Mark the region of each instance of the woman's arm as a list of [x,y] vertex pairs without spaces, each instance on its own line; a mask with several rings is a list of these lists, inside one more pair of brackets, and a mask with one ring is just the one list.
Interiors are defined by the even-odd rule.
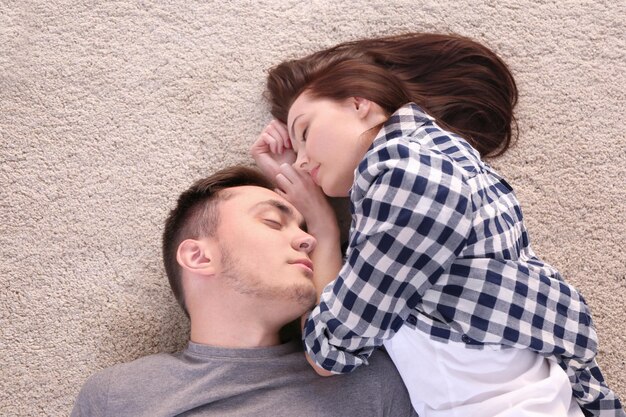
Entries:
[[[324,288],[335,279],[339,272],[342,264],[340,244],[340,234],[335,214],[320,188],[316,186],[308,175],[297,171],[289,165],[283,164],[277,177],[278,193],[282,195],[296,207],[304,216],[307,226],[307,231],[317,239],[317,245],[310,255],[314,265],[314,281],[317,292],[317,304]],[[334,374],[317,365],[307,352],[305,353],[306,359],[319,376],[330,376]],[[301,324],[303,327],[310,312],[302,316]]]
[[291,165],[295,160],[295,153],[292,149],[286,126],[277,120],[273,120],[266,127],[252,146],[250,152],[255,161],[267,177],[277,185],[277,193],[290,201],[303,216],[305,220],[308,232],[317,239],[317,248],[310,254],[314,265],[314,281],[317,289],[318,299],[324,287],[335,279],[342,265],[339,228],[335,214],[322,190],[314,183],[308,174],[294,169]]
[[[286,127],[282,123],[273,120],[264,130],[251,148],[251,154],[265,175],[273,181],[278,187],[275,191],[293,204],[304,217],[307,228],[307,232],[316,238],[317,243],[315,248],[310,254],[314,267],[314,282],[317,292],[317,303],[324,288],[335,279],[342,265],[339,228],[334,211],[320,188],[316,186],[308,174],[295,170],[291,165],[295,160],[295,154],[291,146]],[[309,355],[305,353],[306,359],[319,376],[330,376],[334,374],[317,365]],[[303,326],[310,312],[301,317],[301,325]]]
[[335,214],[330,204],[321,190],[312,180],[308,174],[296,170],[288,164],[283,164],[280,168],[280,173],[276,176],[276,181],[279,188],[277,192],[293,204],[302,214],[306,222],[307,232],[316,238],[318,244],[310,255],[314,264],[314,279],[318,295],[318,301],[323,289],[337,277],[342,265],[339,228]]

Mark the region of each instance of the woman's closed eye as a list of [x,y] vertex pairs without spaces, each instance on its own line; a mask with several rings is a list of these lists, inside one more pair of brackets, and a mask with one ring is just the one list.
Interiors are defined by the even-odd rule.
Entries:
[[302,134],[302,142],[305,143],[307,139],[308,128],[309,127],[305,128]]

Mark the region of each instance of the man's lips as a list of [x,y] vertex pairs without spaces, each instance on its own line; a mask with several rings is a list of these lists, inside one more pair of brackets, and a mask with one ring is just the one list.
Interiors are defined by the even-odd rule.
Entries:
[[313,265],[312,261],[311,261],[308,259],[301,259],[291,262],[291,264],[298,265],[305,267],[312,273],[314,268]]

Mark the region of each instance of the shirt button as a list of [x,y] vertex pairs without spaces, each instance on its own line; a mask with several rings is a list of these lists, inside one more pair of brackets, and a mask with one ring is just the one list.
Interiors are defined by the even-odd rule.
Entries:
[[471,342],[471,339],[465,334],[463,334],[461,338],[463,342],[467,344]]
[[413,326],[417,324],[417,317],[413,315],[409,315],[409,316],[406,321],[411,325],[413,325]]

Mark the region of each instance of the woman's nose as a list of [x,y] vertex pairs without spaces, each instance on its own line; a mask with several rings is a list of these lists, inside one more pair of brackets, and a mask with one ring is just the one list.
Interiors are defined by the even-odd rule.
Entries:
[[308,157],[306,156],[306,152],[302,149],[297,153],[297,156],[296,160],[293,165],[294,168],[300,170],[306,170],[308,165]]
[[315,238],[311,234],[305,233],[294,240],[293,245],[294,249],[301,251],[307,254],[312,252],[316,246],[317,242]]

